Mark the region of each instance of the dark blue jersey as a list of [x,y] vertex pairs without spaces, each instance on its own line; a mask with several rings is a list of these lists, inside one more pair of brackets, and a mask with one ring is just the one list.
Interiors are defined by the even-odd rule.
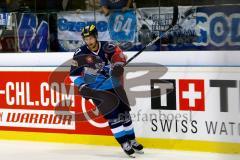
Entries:
[[70,77],[73,83],[78,87],[84,84],[87,84],[90,88],[102,90],[108,90],[116,87],[120,85],[120,81],[118,79],[110,77],[112,65],[112,58],[116,52],[116,46],[107,42],[99,42],[99,48],[97,52],[92,51],[85,45],[77,49],[76,50],[73,57],[70,73]]

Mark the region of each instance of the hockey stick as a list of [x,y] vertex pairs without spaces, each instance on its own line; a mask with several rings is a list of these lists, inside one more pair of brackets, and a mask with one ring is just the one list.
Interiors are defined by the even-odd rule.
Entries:
[[[124,66],[124,67],[128,64],[139,55],[147,48],[155,43],[168,33],[173,27],[177,25],[178,18],[179,14],[179,11],[178,6],[173,6],[173,17],[172,22],[166,30],[162,31],[163,33],[162,35],[158,35],[155,39],[152,40],[147,44],[138,52],[128,60]],[[141,19],[145,20],[144,19],[142,13],[137,9],[137,5],[135,0],[133,0],[133,7],[137,15],[137,13],[140,15]],[[140,21],[141,23],[141,20]]]
[[182,21],[181,22],[177,24],[179,17],[179,11],[177,6],[174,6],[173,18],[172,23],[164,32],[164,33],[158,36],[146,45],[138,52],[129,59],[124,66],[124,67],[128,64],[139,55],[147,48],[155,43],[167,34],[176,26],[181,26],[183,24],[187,17],[188,17],[194,13],[196,12],[196,8],[191,7],[191,8],[184,12],[182,16],[180,17]]
[[[162,35],[158,36],[146,45],[139,51],[128,60],[127,61],[123,66],[123,67],[127,66],[130,62],[138,56],[147,48],[155,43],[168,33],[177,23],[178,17],[178,7],[176,6],[174,10],[174,14],[172,23],[168,28]],[[96,88],[97,89],[105,82],[113,77],[111,75],[110,77],[101,82]]]
[[[146,45],[139,51],[129,59],[127,61],[123,66],[124,67],[126,66],[133,60],[143,52],[147,48],[155,43],[167,34],[176,26],[181,26],[181,24],[183,24],[187,17],[188,17],[194,13],[195,13],[196,9],[192,7],[185,12],[184,12],[182,16],[180,17],[182,21],[181,22],[177,24],[179,17],[179,13],[178,6],[174,6],[173,18],[172,22],[169,26],[164,32],[163,34],[159,35],[154,39],[151,41]],[[97,89],[105,82],[111,78],[113,77],[111,75],[110,77],[101,82],[96,88]]]

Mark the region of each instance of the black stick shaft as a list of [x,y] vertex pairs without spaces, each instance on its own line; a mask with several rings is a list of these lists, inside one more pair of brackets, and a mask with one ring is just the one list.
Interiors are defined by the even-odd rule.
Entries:
[[[148,47],[152,45],[162,38],[164,36],[172,29],[177,25],[178,13],[177,15],[178,11],[178,8],[175,7],[174,10],[175,8],[175,14],[177,14],[173,16],[175,17],[174,21],[165,32],[161,35],[156,37],[156,38],[146,45],[138,52],[129,59],[127,61],[125,65],[124,64],[124,68],[126,66],[134,59],[139,55]],[[185,13],[184,16],[183,18],[182,16],[182,22],[179,23],[180,26],[185,20],[186,18],[187,17],[193,13],[196,12],[196,8],[195,10],[193,7],[191,8],[187,11],[189,13]],[[111,78],[110,76],[109,78],[105,79],[102,83],[97,86],[96,89],[97,89],[107,80]]]

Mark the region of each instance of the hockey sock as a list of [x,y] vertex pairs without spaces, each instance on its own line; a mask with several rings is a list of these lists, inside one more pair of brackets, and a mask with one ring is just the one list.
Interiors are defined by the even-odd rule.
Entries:
[[122,144],[128,141],[128,139],[126,133],[124,129],[123,122],[121,120],[117,119],[112,119],[110,120],[109,121],[109,125],[113,134],[113,135],[120,145],[121,144]]
[[127,112],[125,118],[123,122],[123,126],[127,137],[129,141],[130,140],[134,140],[135,138],[135,134],[134,129],[131,118],[130,114]]

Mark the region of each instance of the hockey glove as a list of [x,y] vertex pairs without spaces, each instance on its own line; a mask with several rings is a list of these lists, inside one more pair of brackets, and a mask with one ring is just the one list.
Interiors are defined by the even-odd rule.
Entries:
[[93,98],[95,94],[95,90],[90,88],[89,86],[88,88],[86,84],[84,84],[80,86],[78,90],[81,96],[87,99]]

